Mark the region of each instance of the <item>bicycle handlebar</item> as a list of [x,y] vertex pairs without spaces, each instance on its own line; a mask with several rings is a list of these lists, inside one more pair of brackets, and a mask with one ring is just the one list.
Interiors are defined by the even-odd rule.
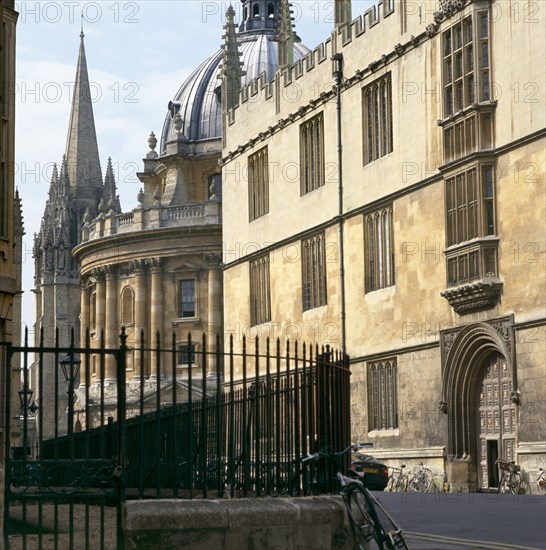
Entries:
[[301,462],[303,463],[311,461],[321,457],[326,458],[337,458],[342,456],[349,452],[349,451],[371,446],[370,444],[366,443],[360,443],[358,444],[351,445],[342,451],[333,453],[326,452],[323,450],[307,455],[306,457],[300,458]]

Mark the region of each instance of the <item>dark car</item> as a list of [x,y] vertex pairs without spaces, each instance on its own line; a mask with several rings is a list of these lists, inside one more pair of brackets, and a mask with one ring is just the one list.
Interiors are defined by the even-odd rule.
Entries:
[[355,472],[365,474],[363,480],[365,486],[371,490],[384,490],[388,483],[388,467],[377,460],[372,456],[358,452],[352,454],[351,469]]

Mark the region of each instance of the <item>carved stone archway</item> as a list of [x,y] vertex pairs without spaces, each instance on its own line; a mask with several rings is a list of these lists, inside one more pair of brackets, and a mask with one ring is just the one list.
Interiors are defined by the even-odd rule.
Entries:
[[517,383],[515,363],[513,320],[512,316],[485,322],[472,324],[447,330],[441,332],[442,373],[442,401],[440,407],[448,416],[448,429],[447,452],[450,460],[457,463],[458,472],[456,476],[463,487],[473,490],[477,489],[477,436],[479,407],[478,390],[482,382],[482,370],[485,360],[495,352],[505,358],[511,378],[513,391],[517,400]]

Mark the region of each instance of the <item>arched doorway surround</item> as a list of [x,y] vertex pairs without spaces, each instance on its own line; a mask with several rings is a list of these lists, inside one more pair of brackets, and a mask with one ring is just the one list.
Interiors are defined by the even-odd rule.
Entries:
[[[472,324],[441,331],[442,379],[442,401],[439,406],[447,415],[448,427],[447,455],[454,460],[462,459],[468,464],[468,472],[461,481],[473,487],[486,487],[495,482],[495,478],[489,475],[493,472],[483,471],[487,466],[487,452],[490,462],[496,451],[500,456],[505,452],[502,440],[499,434],[496,450],[493,442],[489,444],[485,441],[485,455],[483,446],[485,440],[495,439],[495,427],[502,428],[500,415],[497,421],[492,407],[488,408],[485,404],[491,405],[496,386],[498,391],[497,398],[501,400],[507,395],[500,390],[508,390],[510,403],[508,409],[514,408],[519,401],[517,389],[513,325],[513,317],[508,317],[485,322]],[[487,431],[488,413],[493,424],[493,429],[485,437],[481,430]],[[517,422],[516,410],[510,419],[515,433]],[[490,400],[481,399],[483,391],[487,392],[491,390]],[[494,371],[502,378],[493,383]],[[513,433],[512,452],[518,435]]]

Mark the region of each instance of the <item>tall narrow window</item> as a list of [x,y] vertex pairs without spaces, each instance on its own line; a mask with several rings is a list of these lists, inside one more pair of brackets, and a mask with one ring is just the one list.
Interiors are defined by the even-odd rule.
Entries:
[[475,166],[446,178],[445,190],[446,218],[446,242],[447,276],[448,286],[463,284],[483,277],[497,275],[497,241],[490,238],[496,234],[494,183],[493,164],[475,165]]
[[489,101],[490,95],[489,37],[489,18],[487,12],[478,12],[474,17],[470,15],[444,32],[442,37],[443,45],[444,99],[444,112],[446,117],[451,115],[471,105],[477,101]]
[[306,239],[301,242],[302,252],[302,282],[303,304],[303,311],[322,306],[327,304],[326,279],[326,262],[324,233],[316,236]]
[[368,364],[368,394],[369,430],[378,430],[393,429],[398,427],[397,377],[397,366],[396,359],[391,359],[383,361]]
[[181,318],[196,317],[195,298],[195,279],[188,279],[179,281],[179,317]]
[[494,145],[494,117],[495,103],[491,102],[491,87],[490,78],[491,64],[489,46],[489,15],[487,11],[478,11],[457,22],[442,34],[443,77],[443,107],[444,119],[439,123],[443,127],[444,149],[444,161],[448,163],[482,149],[491,149]]
[[90,326],[90,330],[95,330],[96,328],[96,292],[92,291],[90,295]]
[[256,260],[250,261],[250,290],[251,312],[251,325],[256,325],[271,321],[270,275],[269,264],[269,256],[264,256]]
[[8,178],[9,138],[9,123],[5,120],[1,122],[0,167],[0,237],[8,237],[8,232]]
[[365,255],[366,267],[365,271],[366,281],[365,288],[367,293],[368,292],[395,285],[394,262],[393,225],[393,211],[392,205],[379,211],[372,212],[365,216],[365,241],[366,251]]
[[127,285],[122,292],[121,299],[121,323],[124,325],[130,325],[134,323],[134,293],[131,288]]
[[390,153],[393,149],[392,114],[391,75],[388,73],[364,88],[363,92],[364,154],[364,164],[367,164],[377,159]]
[[266,146],[249,157],[248,164],[249,220],[252,221],[268,213],[269,211],[269,184],[268,161],[268,151]]
[[300,127],[300,194],[303,195],[324,185],[324,126],[323,113],[320,114],[305,122]]

